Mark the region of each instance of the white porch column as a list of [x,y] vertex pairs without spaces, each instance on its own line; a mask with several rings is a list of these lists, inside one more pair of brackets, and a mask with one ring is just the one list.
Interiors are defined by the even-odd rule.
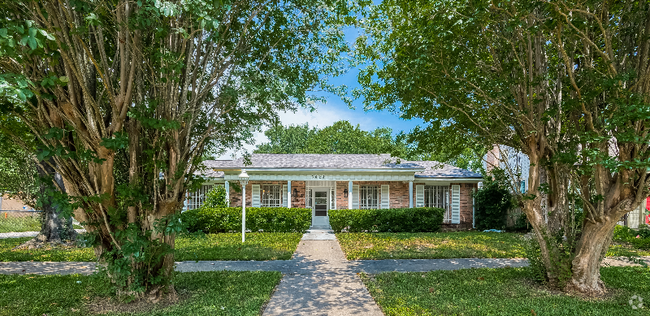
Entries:
[[409,181],[409,208],[413,208],[413,181]]
[[292,200],[292,195],[291,182],[289,179],[287,182],[287,195],[288,199],[287,203],[287,207],[289,208],[293,207],[291,206]]
[[349,181],[348,188],[348,209],[352,209],[353,205],[353,181]]
[[230,206],[229,185],[229,181],[225,181],[224,186],[226,197],[227,206],[229,207]]

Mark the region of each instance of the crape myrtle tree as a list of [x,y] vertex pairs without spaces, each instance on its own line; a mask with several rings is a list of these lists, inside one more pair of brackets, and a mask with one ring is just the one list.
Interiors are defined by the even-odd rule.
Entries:
[[406,117],[421,117],[427,124],[419,130],[420,142],[432,147],[445,148],[447,139],[460,150],[464,146],[477,143],[488,148],[493,144],[504,144],[524,153],[530,158],[529,189],[517,198],[534,230],[549,284],[568,290],[596,296],[606,291],[600,278],[600,263],[609,246],[613,229],[621,216],[637,207],[648,194],[650,108],[650,3],[635,1],[438,1],[388,0],[366,11],[364,20],[367,37],[359,37],[357,55],[369,65],[358,75],[367,104],[378,109],[399,107]]
[[2,1],[2,20],[0,24],[0,93],[3,110],[25,123],[43,148],[39,156],[41,162],[60,174],[75,216],[95,237],[95,250],[119,293],[155,300],[175,293],[169,282],[173,271],[173,251],[175,234],[180,231],[179,216],[186,190],[199,182],[194,175],[208,147],[235,148],[264,123],[278,120],[275,112],[313,103],[310,91],[320,86],[328,89],[325,74],[337,75],[344,68],[339,62],[347,46],[338,27],[347,17],[346,3],[330,0],[246,1],[225,0],[207,1],[64,1]]

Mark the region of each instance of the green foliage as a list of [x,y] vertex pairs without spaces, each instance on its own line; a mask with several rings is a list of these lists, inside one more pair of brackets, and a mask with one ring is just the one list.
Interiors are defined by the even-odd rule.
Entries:
[[[281,207],[273,208],[268,208],[264,207],[260,208],[246,207],[246,229],[255,232],[261,231],[266,232],[304,232],[311,226],[311,210],[303,208],[285,208]],[[200,231],[207,233],[241,232],[242,211],[241,207],[204,208],[200,208],[183,212],[181,218],[182,221],[190,232],[195,232]]]
[[206,198],[204,202],[201,206],[201,208],[223,208],[228,207],[229,202],[227,198],[225,187],[220,185],[216,185],[206,194]]
[[474,196],[475,202],[475,222],[477,230],[496,229],[505,229],[506,227],[508,212],[515,207],[514,198],[507,185],[507,179],[503,171],[498,169],[493,169],[492,174],[494,178],[487,177],[482,188],[477,191]]
[[394,209],[377,209],[329,210],[329,217],[330,225],[335,232],[340,232],[343,230],[350,232],[434,232],[440,229],[444,216],[444,210],[440,208],[398,208]]
[[[174,283],[174,287],[182,297],[179,303],[165,307],[161,306],[134,314],[143,316],[216,315],[228,316],[232,315],[249,316],[258,315],[262,307],[268,302],[274,289],[283,276],[278,272],[255,271],[251,272],[213,271],[215,272],[199,272],[177,273]],[[55,315],[90,315],[98,312],[89,310],[88,302],[104,302],[116,301],[116,297],[111,296],[110,287],[105,285],[110,281],[101,276],[65,275],[36,276],[32,275],[0,275],[0,287],[4,293],[0,297],[0,316]]]
[[641,295],[645,299],[646,293],[650,293],[650,276],[643,268],[629,267],[609,267],[599,269],[606,287],[613,289],[606,299],[591,300],[547,290],[530,283],[528,268],[466,269],[451,271],[439,271],[404,273],[393,272],[374,275],[361,274],[362,279],[372,296],[387,316],[418,315],[550,315],[562,316],[567,315],[593,315],[597,316],[624,315],[634,316],[647,315],[647,308],[634,310],[630,306],[628,302],[633,295]]
[[521,239],[521,235],[512,233],[454,232],[445,233],[438,232],[434,233],[337,233],[337,238],[348,260],[414,259],[442,259],[465,258],[524,258],[524,250]]
[[373,131],[365,131],[360,129],[359,125],[354,126],[346,120],[341,120],[321,129],[317,128],[310,128],[308,124],[287,126],[277,125],[265,132],[270,141],[259,145],[254,153],[297,154],[375,154],[389,153],[396,157],[412,159],[412,150],[406,141],[405,135],[401,133],[395,136],[392,135],[392,129],[384,127],[378,128]]
[[636,248],[641,249],[650,250],[650,230],[648,227],[644,226],[636,230],[630,228],[626,226],[617,225],[614,230],[613,241],[620,242],[628,243]]

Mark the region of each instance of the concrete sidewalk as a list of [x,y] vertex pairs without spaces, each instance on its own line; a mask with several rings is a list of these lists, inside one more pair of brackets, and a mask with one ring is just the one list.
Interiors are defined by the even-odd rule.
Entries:
[[363,315],[371,316],[383,314],[360,279],[353,271],[345,257],[335,237],[331,232],[323,231],[311,231],[304,235],[294,255],[293,260],[300,269],[296,272],[285,274],[263,313],[264,316],[287,315]]

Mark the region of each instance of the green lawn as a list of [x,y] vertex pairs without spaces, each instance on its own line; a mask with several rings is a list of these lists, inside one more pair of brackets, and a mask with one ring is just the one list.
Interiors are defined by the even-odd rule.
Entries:
[[425,273],[385,273],[373,276],[360,274],[370,292],[387,316],[396,315],[572,315],[648,315],[648,306],[641,310],[633,310],[628,302],[633,295],[639,295],[647,300],[650,295],[650,273],[647,269],[610,267],[601,269],[602,278],[610,290],[611,296],[603,300],[586,300],[547,290],[532,281],[528,277],[530,273],[526,268],[496,269],[469,269],[453,271],[436,271]]
[[17,232],[36,231],[40,231],[41,227],[41,223],[39,217],[28,216],[26,217],[13,217],[10,215],[5,218],[5,213],[0,211],[0,233]]
[[[272,291],[281,279],[281,272],[235,272],[219,271],[217,272],[197,272],[177,274],[173,282],[181,300],[178,304],[141,313],[128,315],[259,315],[262,307],[270,298]],[[90,313],[86,303],[111,299],[107,281],[98,276],[82,276],[78,275],[54,276],[0,275],[0,316],[39,315],[86,315]]]
[[[246,235],[246,242],[241,244],[241,234],[230,233],[214,234],[195,237],[189,236],[181,236],[176,239],[176,261],[210,260],[289,260],[301,239],[302,233],[250,233]],[[5,262],[16,261],[94,261],[95,257],[91,248],[63,248],[11,251],[15,247],[31,238],[11,238],[9,239],[0,239],[0,260]]]
[[522,245],[520,234],[506,233],[460,232],[451,232],[449,233],[338,233],[337,237],[343,250],[349,260],[380,259],[427,259],[450,258],[515,258],[524,257],[524,249]]
[[[349,260],[409,259],[434,259],[457,258],[525,258],[523,243],[521,234],[513,233],[456,232],[448,233],[338,233],[337,237],[343,250]],[[607,256],[650,256],[650,250],[637,249],[626,243],[614,243],[610,248]]]

